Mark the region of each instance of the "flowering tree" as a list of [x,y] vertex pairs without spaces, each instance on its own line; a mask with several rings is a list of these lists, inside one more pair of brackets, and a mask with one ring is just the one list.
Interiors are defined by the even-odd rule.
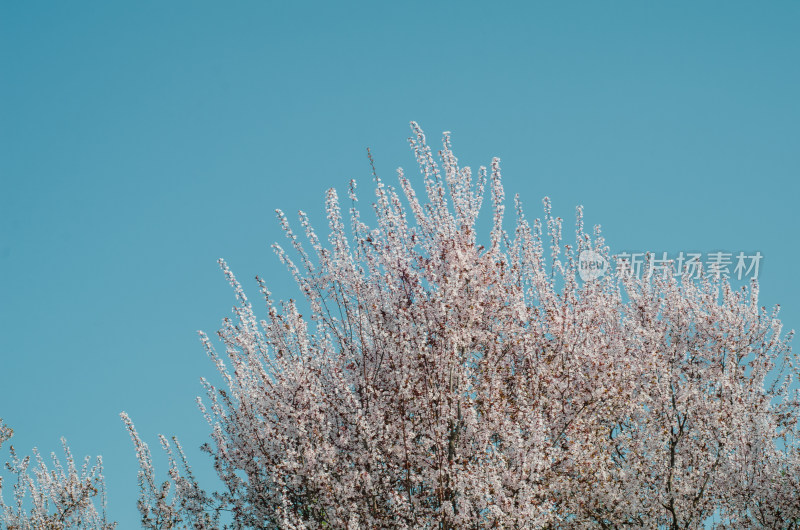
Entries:
[[[31,471],[31,457],[19,458],[12,445],[10,449],[11,461],[5,465],[17,478],[14,488],[15,505],[4,504],[2,493],[2,482],[0,478],[0,522],[7,530],[51,530],[84,529],[109,530],[115,528],[116,524],[108,520],[105,511],[105,490],[102,472],[102,459],[98,457],[95,464],[90,467],[90,458],[86,458],[79,473],[66,441],[62,438],[66,467],[58,459],[55,454],[51,454],[53,469],[49,468],[36,449],[33,450],[35,465]],[[4,425],[0,418],[0,446],[11,437],[13,431]]]
[[[157,485],[148,448],[125,415],[140,460],[140,511],[146,528],[219,528],[222,519],[235,528],[532,528],[633,527],[694,528],[710,522],[720,527],[798,528],[800,517],[800,446],[797,439],[800,401],[790,388],[798,366],[775,314],[757,306],[757,286],[734,291],[725,280],[657,277],[640,280],[617,272],[580,284],[576,278],[579,253],[590,250],[611,258],[598,229],[586,234],[578,208],[575,243],[567,244],[545,198],[544,221],[528,221],[517,198],[513,231],[504,231],[505,202],[498,159],[476,173],[458,164],[446,133],[437,163],[416,123],[410,143],[422,172],[425,194],[421,199],[399,169],[399,192],[375,175],[374,225],[370,229],[358,208],[354,181],[351,185],[349,221],[344,218],[336,191],[327,192],[328,244],[324,244],[302,211],[299,221],[308,243],[303,245],[282,212],[277,212],[292,249],[274,248],[300,287],[304,301],[275,302],[261,279],[267,318],[260,320],[225,262],[220,264],[239,302],[219,332],[226,353],[219,354],[206,334],[200,338],[223,378],[224,389],[205,381],[207,402],[198,401],[213,433],[205,448],[225,489],[209,495],[198,486],[177,442],[161,441],[170,458],[170,480]],[[485,248],[476,237],[476,221],[488,186],[493,220]]]

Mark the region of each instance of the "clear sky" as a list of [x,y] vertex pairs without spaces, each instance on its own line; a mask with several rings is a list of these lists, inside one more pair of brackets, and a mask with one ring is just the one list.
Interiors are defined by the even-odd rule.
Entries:
[[347,3],[317,2],[1,2],[0,13],[0,414],[16,431],[14,446],[26,453],[34,446],[50,453],[64,435],[77,455],[104,454],[111,514],[125,528],[136,527],[136,465],[133,448],[117,413],[126,410],[155,452],[158,433],[179,435],[202,478],[211,475],[208,459],[197,450],[209,431],[194,403],[201,376],[214,374],[194,331],[215,332],[235,301],[215,261],[224,256],[255,302],[259,298],[253,276],[263,275],[277,296],[296,296],[291,280],[269,247],[283,238],[272,210],[305,210],[322,221],[324,190],[358,178],[363,199],[369,198],[370,171],[364,148],[371,146],[379,172],[390,182],[398,165],[417,175],[407,143],[409,120],[418,120],[436,147],[442,131],[449,130],[460,162],[476,166],[501,156],[507,195],[520,194],[531,217],[541,214],[541,197],[549,195],[569,234],[576,204],[584,204],[587,224],[601,223],[612,251],[761,252],[762,302],[782,305],[787,329],[800,325],[798,178],[800,163],[800,2],[701,2],[381,2]]

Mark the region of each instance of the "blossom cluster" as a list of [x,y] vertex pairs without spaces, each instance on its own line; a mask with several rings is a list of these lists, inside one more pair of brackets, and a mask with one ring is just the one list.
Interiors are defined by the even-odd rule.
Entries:
[[[13,504],[6,504],[3,498],[3,483],[0,479],[0,527],[10,530],[58,530],[77,529],[110,530],[116,528],[116,524],[110,521],[105,510],[105,485],[102,473],[102,460],[99,456],[93,465],[87,456],[79,470],[66,441],[62,438],[65,462],[61,462],[55,454],[51,454],[52,468],[48,466],[41,454],[34,448],[32,457],[19,457],[12,445],[9,450],[11,459],[5,466],[17,479],[13,487]],[[11,437],[12,431],[3,425],[0,419],[0,445]]]

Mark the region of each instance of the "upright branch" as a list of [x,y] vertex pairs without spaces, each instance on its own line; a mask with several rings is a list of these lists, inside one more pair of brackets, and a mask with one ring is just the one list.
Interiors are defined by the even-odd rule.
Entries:
[[[0,526],[12,530],[55,530],[78,529],[109,530],[117,526],[107,518],[104,479],[102,473],[102,459],[98,456],[93,465],[89,457],[85,458],[79,471],[66,441],[62,438],[65,461],[61,462],[53,452],[51,456],[51,469],[37,450],[33,448],[33,457],[19,458],[14,448],[10,446],[10,459],[5,466],[17,479],[13,487],[13,504],[5,504],[2,485],[0,481]],[[12,431],[0,422],[0,444],[10,438]]]

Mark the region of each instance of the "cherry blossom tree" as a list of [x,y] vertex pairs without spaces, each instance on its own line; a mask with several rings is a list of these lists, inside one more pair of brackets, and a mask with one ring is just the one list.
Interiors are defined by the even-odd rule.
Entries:
[[[66,442],[62,437],[66,466],[59,461],[55,454],[51,454],[52,466],[51,470],[37,449],[33,448],[33,457],[19,458],[12,445],[10,451],[11,460],[5,466],[17,479],[13,487],[14,504],[5,504],[3,497],[2,481],[0,477],[0,522],[7,530],[51,530],[84,529],[111,530],[117,526],[108,519],[105,510],[105,486],[102,471],[102,460],[99,456],[92,466],[88,456],[79,471]],[[11,437],[13,431],[4,425],[0,418],[0,446]]]
[[[371,225],[359,209],[355,182],[350,183],[348,217],[335,190],[327,192],[328,235],[325,244],[303,212],[298,213],[305,244],[281,211],[277,214],[291,247],[274,247],[299,287],[303,301],[275,301],[263,280],[256,278],[267,307],[261,320],[225,261],[219,262],[239,301],[219,332],[224,354],[202,332],[199,337],[223,380],[221,388],[204,379],[207,399],[197,401],[211,428],[211,441],[204,446],[224,487],[211,495],[200,488],[176,440],[160,439],[170,459],[169,480],[157,483],[148,447],[124,414],[141,465],[139,506],[144,527],[247,528],[696,528],[708,524],[719,527],[797,528],[800,524],[800,402],[793,385],[799,366],[775,313],[758,306],[758,285],[735,290],[723,279],[668,275],[640,279],[617,271],[584,283],[577,279],[580,252],[591,251],[612,260],[598,227],[587,234],[578,208],[574,243],[564,242],[561,219],[554,217],[545,198],[543,220],[529,221],[515,197],[513,229],[505,231],[506,206],[498,159],[475,172],[458,164],[446,132],[437,160],[415,123],[411,146],[421,171],[424,195],[418,196],[405,172],[398,170],[398,189],[387,184],[373,171],[375,195]],[[477,235],[479,210],[488,193],[492,220],[485,243]]]

